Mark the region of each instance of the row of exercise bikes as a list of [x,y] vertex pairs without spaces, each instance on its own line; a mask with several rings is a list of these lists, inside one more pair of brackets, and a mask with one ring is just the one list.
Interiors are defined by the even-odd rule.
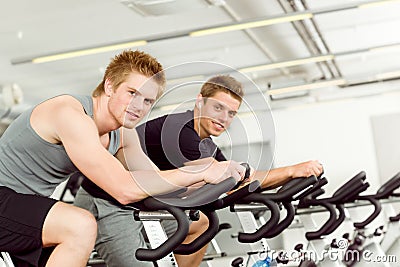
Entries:
[[[151,197],[127,206],[135,220],[142,221],[148,242],[150,247],[137,249],[136,256],[139,260],[153,262],[155,266],[164,267],[177,266],[174,254],[190,255],[209,243],[216,249],[216,257],[223,257],[229,254],[220,250],[214,238],[221,230],[230,228],[229,224],[219,222],[218,211],[228,209],[237,215],[242,231],[235,236],[236,242],[248,244],[249,250],[241,256],[233,259],[229,265],[236,267],[270,267],[274,266],[329,267],[334,266],[363,267],[369,264],[380,267],[389,267],[400,266],[400,245],[399,241],[400,229],[400,214],[391,205],[399,200],[400,194],[395,191],[400,187],[400,172],[384,183],[373,195],[364,193],[369,187],[365,172],[361,171],[337,188],[333,194],[326,196],[324,188],[328,183],[328,179],[324,176],[293,179],[275,191],[260,188],[258,180],[242,186],[231,177],[218,184],[208,184],[188,194],[183,189],[169,194]],[[305,232],[306,243],[296,243],[290,251],[284,250],[276,251],[269,246],[268,241],[272,238],[279,236],[294,224],[300,225]],[[198,220],[200,211],[209,219],[209,228],[200,236],[189,244],[182,244],[188,233],[190,221]],[[177,220],[178,230],[171,236],[167,236],[162,227],[161,220]],[[81,177],[73,175],[68,182],[60,198],[69,189],[73,195],[79,186]],[[13,267],[12,259],[8,253],[1,252],[0,267]],[[105,266],[103,261],[94,252],[87,266]],[[384,224],[374,228],[369,227],[378,216],[382,217],[383,211],[388,215]],[[353,221],[361,207],[369,207],[370,214],[363,213],[362,221]],[[311,216],[316,213],[327,214],[323,222],[317,221]],[[214,257],[205,257],[204,265],[213,266]],[[334,236],[339,226],[347,230],[339,236]],[[247,176],[249,173],[249,166],[245,164],[247,168]]]

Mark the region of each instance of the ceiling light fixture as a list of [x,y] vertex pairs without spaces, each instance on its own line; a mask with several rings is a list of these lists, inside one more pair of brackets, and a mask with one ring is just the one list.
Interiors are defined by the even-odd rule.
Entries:
[[285,87],[274,89],[268,90],[266,93],[269,95],[275,95],[289,93],[298,91],[309,90],[317,89],[330,86],[335,86],[347,84],[345,79],[332,79],[334,80],[329,80],[312,83],[293,86]]
[[394,72],[389,72],[377,74],[376,73],[375,78],[378,80],[382,80],[396,78],[400,77],[400,71],[392,71]]
[[244,22],[215,27],[201,30],[193,31],[188,34],[193,37],[220,33],[225,32],[240,30],[277,24],[287,22],[297,21],[300,20],[309,19],[313,17],[313,13],[300,13],[302,14],[289,15],[281,16],[267,19],[248,22]]
[[46,56],[37,57],[32,59],[32,63],[41,63],[59,60],[76,57],[106,52],[123,49],[146,45],[148,41],[143,40],[139,41],[129,42],[117,44],[98,47],[68,52],[65,52],[52,55]]
[[358,8],[366,8],[380,6],[385,4],[389,4],[393,3],[400,2],[399,0],[383,0],[379,1],[373,1],[365,3],[358,5]]
[[286,67],[295,66],[304,64],[313,63],[330,60],[334,60],[334,55],[330,54],[326,55],[321,55],[312,57],[296,59],[294,60],[284,61],[278,62],[262,65],[244,68],[239,69],[239,71],[244,72],[253,72],[257,71],[268,70]]
[[135,41],[121,43],[102,46],[96,47],[77,50],[66,51],[53,54],[46,55],[29,58],[16,59],[11,61],[12,64],[33,63],[41,63],[54,61],[83,56],[88,55],[106,52],[123,49],[131,48],[139,46],[143,46],[147,44],[147,41],[143,40]]
[[387,51],[396,50],[400,49],[400,44],[396,43],[398,44],[393,44],[381,46],[370,48],[369,49],[370,52],[383,51]]

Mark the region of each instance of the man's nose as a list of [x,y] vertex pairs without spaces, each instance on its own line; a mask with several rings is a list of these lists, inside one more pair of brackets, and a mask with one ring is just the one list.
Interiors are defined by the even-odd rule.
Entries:
[[222,122],[226,122],[228,120],[229,116],[229,111],[224,111],[222,112],[221,112],[219,116],[219,120]]
[[144,101],[143,97],[137,96],[133,98],[130,103],[130,107],[134,109],[135,110],[141,111],[143,109]]

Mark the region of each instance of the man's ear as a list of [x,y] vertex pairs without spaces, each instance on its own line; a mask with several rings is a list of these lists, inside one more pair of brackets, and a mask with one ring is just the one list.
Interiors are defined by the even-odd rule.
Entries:
[[111,95],[113,91],[113,87],[111,81],[108,79],[106,79],[104,85],[104,89],[105,93],[107,96],[111,96]]
[[203,99],[201,94],[198,94],[196,100],[196,105],[198,109],[202,109],[201,108],[202,105]]

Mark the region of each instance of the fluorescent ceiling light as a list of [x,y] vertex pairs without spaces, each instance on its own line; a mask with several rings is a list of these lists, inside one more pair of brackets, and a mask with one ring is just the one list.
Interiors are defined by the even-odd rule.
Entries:
[[284,61],[268,64],[245,68],[239,69],[239,71],[244,72],[252,72],[266,70],[281,68],[286,67],[295,66],[310,63],[325,61],[334,59],[334,55],[330,54],[326,55],[318,56],[313,57],[303,58],[287,61]]
[[147,44],[147,41],[143,40],[139,41],[129,42],[117,44],[104,46],[100,47],[85,49],[73,51],[61,53],[45,56],[38,57],[31,59],[32,63],[42,63],[46,62],[59,60],[76,57],[100,53],[117,50],[129,48],[138,46],[142,46]]
[[400,44],[393,44],[391,45],[387,45],[371,48],[369,50],[370,52],[383,51],[395,50],[400,49]]
[[384,0],[380,1],[373,1],[358,5],[358,8],[366,8],[380,6],[386,4],[395,3],[400,1],[398,0]]
[[217,27],[201,30],[190,32],[189,35],[193,37],[196,36],[200,36],[214,34],[231,31],[240,30],[258,27],[271,25],[276,24],[287,22],[302,20],[312,18],[314,14],[310,13],[304,13],[300,14],[285,16],[250,22],[240,23],[230,25]]
[[346,81],[345,79],[337,79],[333,80],[330,80],[312,83],[286,87],[269,90],[266,92],[270,95],[275,95],[288,93],[297,91],[308,90],[317,89],[329,86],[334,86],[343,85],[347,82]]
[[400,71],[394,71],[392,72],[388,72],[375,75],[375,77],[377,80],[381,80],[395,78],[400,77]]

